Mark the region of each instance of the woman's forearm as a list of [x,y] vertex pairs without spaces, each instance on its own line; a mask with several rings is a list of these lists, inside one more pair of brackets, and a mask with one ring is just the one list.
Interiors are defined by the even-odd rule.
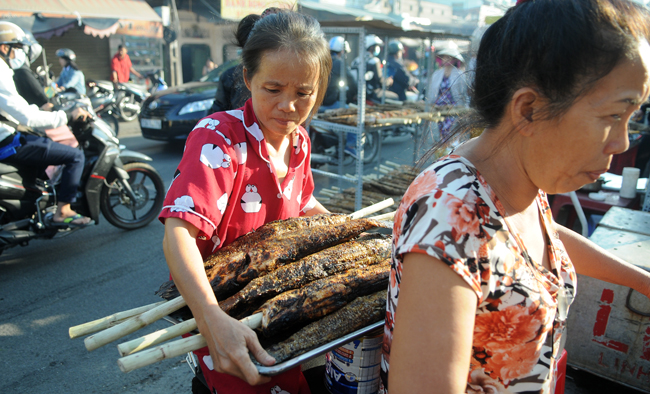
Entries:
[[650,297],[650,273],[643,269],[637,267],[608,252],[588,239],[572,231],[561,225],[557,225],[557,229],[575,268],[577,273],[588,276],[611,283],[621,285],[632,288]]
[[216,298],[205,273],[202,257],[196,245],[196,237],[198,233],[198,229],[187,222],[176,218],[167,218],[165,225],[165,233],[163,243],[163,250],[172,276],[177,287],[195,316],[200,315],[198,312],[208,307],[217,305]]

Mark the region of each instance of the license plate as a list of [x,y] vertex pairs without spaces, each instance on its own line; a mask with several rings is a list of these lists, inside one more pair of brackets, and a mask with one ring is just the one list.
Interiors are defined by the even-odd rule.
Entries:
[[161,119],[141,119],[141,127],[145,128],[156,129],[161,129],[162,127],[162,123]]

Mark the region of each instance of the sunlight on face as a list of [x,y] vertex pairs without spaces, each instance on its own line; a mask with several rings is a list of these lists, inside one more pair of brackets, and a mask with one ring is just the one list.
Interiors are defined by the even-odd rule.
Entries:
[[266,139],[291,135],[299,125],[305,122],[314,107],[318,93],[319,81],[319,66],[307,63],[304,58],[299,57],[295,52],[286,50],[264,52],[256,74],[249,78],[247,70],[244,69],[245,82],[251,93],[254,112]]

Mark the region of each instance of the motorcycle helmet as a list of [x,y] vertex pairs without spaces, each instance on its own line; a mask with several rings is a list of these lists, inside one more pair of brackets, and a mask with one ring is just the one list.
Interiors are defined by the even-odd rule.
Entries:
[[18,45],[22,45],[25,38],[25,33],[20,27],[13,23],[4,21],[0,21],[0,44]]
[[331,51],[336,52],[340,52],[345,51],[345,53],[349,53],[351,52],[350,47],[347,41],[345,41],[344,37],[340,36],[335,36],[330,40],[329,45]]
[[365,48],[368,49],[373,46],[376,45],[383,46],[383,41],[377,36],[373,34],[370,34],[365,37]]
[[76,56],[74,52],[70,49],[66,48],[61,48],[56,51],[56,56],[64,58],[66,58],[71,61],[75,61],[76,60]]
[[404,46],[401,42],[396,40],[393,40],[389,42],[388,47],[388,51],[387,49],[389,55],[395,54],[404,50]]

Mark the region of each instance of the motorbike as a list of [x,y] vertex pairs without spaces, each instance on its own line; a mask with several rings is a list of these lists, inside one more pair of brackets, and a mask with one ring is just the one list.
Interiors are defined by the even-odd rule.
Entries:
[[110,110],[117,118],[128,122],[136,119],[140,112],[142,104],[146,98],[151,94],[141,86],[130,82],[124,83],[119,83],[116,92],[113,82],[106,80],[96,80],[88,82],[94,84],[87,93],[94,105],[98,105],[102,103],[111,104]]
[[[148,162],[153,160],[144,154],[124,149],[107,124],[100,118],[95,117],[91,120],[76,121],[69,125],[85,154],[85,164],[76,202],[71,205],[75,211],[99,223],[100,211],[109,223],[121,229],[130,230],[144,227],[156,218],[162,208],[165,193],[163,180],[157,171]],[[0,163],[0,252],[15,246],[26,246],[33,239],[49,239],[70,234],[82,227],[53,224],[52,217],[56,210],[58,182],[56,176],[51,179],[46,178],[43,168],[17,166]],[[68,113],[78,106],[83,106],[92,113],[91,103],[84,102],[83,97],[75,93],[60,93],[55,98],[55,108],[64,110]]]
[[99,81],[89,80],[86,82],[87,88],[87,94],[92,104],[93,109],[97,116],[101,118],[112,127],[116,137],[119,133],[119,121],[120,117],[112,82],[106,81]]
[[164,80],[161,75],[161,70],[155,70],[145,75],[147,90],[150,95],[151,95],[159,91],[164,90],[168,88],[168,86]]

